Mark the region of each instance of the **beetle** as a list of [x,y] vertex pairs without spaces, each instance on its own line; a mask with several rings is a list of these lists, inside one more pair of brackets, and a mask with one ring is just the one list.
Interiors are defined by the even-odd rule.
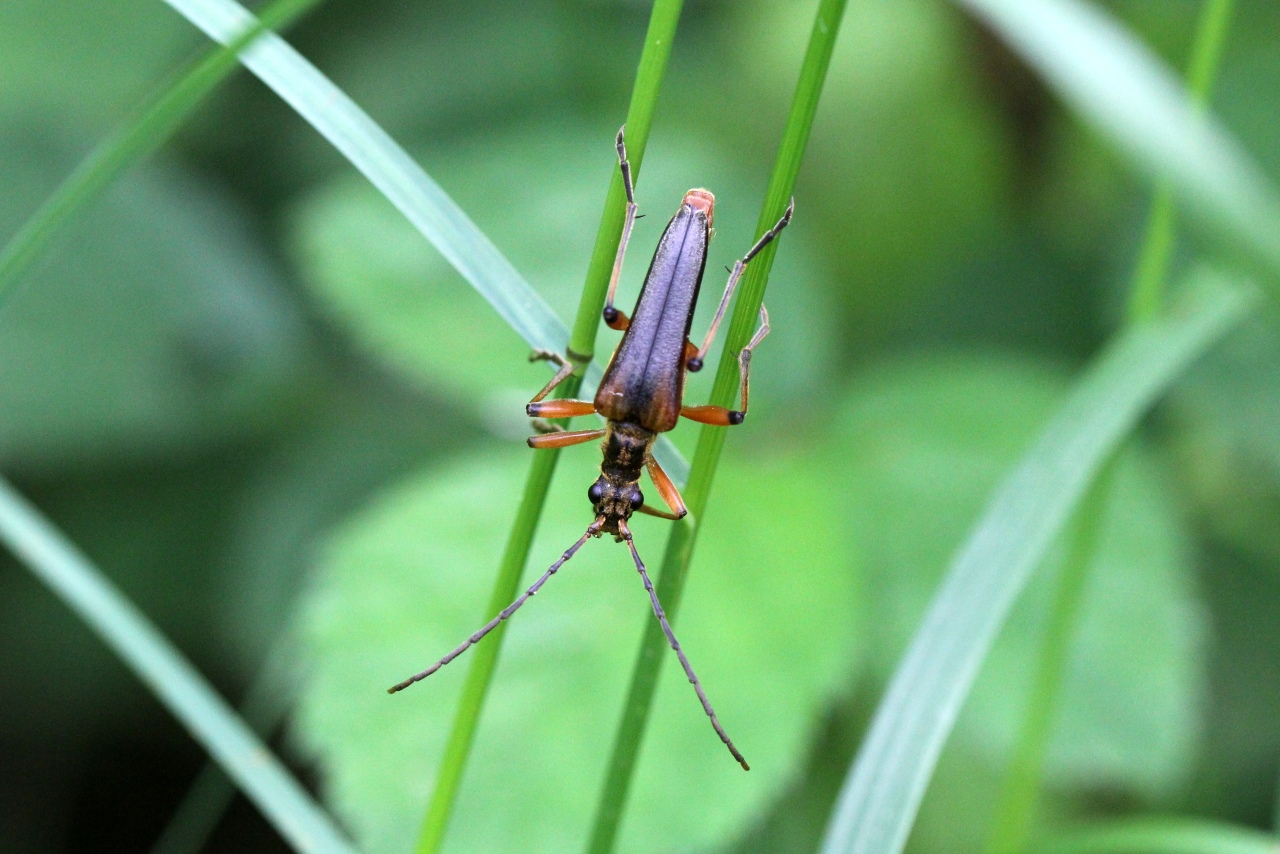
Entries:
[[[536,350],[531,358],[551,361],[559,367],[555,375],[529,402],[525,412],[541,426],[546,420],[600,414],[607,421],[603,428],[570,432],[547,424],[527,442],[534,449],[560,448],[601,439],[601,474],[587,492],[596,517],[583,535],[518,598],[436,664],[388,689],[392,694],[422,680],[459,656],[518,610],[591,538],[607,534],[626,542],[662,630],[680,662],[718,736],[745,771],[750,767],[721,725],[661,606],[627,523],[636,511],[676,521],[688,514],[678,490],[651,452],[660,434],[672,430],[681,416],[703,424],[725,426],[741,424],[748,409],[750,360],[753,351],[770,331],[767,309],[761,305],[759,328],[738,356],[740,375],[740,408],[682,405],[686,372],[700,370],[735,289],[751,260],[789,224],[794,208],[793,199],[782,216],[732,268],[723,296],[700,348],[692,345],[689,334],[705,267],[714,216],[715,196],[704,188],[689,189],[659,241],[631,318],[613,306],[626,252],[638,213],[623,127],[615,139],[627,202],[624,224],[602,315],[608,327],[624,332],[592,401],[545,398],[574,372],[574,363],[557,353]],[[646,469],[668,511],[646,505],[638,482]]]

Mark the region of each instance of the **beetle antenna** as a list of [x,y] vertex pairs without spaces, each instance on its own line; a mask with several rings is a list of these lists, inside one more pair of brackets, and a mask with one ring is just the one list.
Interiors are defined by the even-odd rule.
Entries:
[[528,588],[524,593],[464,642],[430,667],[389,688],[388,693],[394,694],[431,675],[466,651],[515,613],[528,599],[535,595],[551,576],[555,574],[584,544],[591,537],[597,535],[604,523],[603,518],[598,518],[587,529],[585,533],[554,562],[543,575]]
[[669,623],[642,560],[639,555],[630,532],[624,521],[619,520],[618,527],[633,556],[636,567],[650,598],[652,608],[671,647],[675,652],[706,713],[719,737],[744,770],[750,770],[749,766],[721,725],[703,689]]

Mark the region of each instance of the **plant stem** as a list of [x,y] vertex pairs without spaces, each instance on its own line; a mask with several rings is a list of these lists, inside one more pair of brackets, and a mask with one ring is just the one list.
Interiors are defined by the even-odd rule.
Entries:
[[[1167,180],[1160,180],[1156,186],[1151,205],[1146,232],[1130,293],[1128,315],[1130,322],[1145,322],[1157,316],[1163,304],[1168,268],[1174,243],[1175,217],[1172,187]],[[1193,103],[1199,112],[1204,112],[1207,107],[1233,10],[1234,0],[1206,0],[1198,24],[1187,74],[1187,84]]]
[[[473,650],[462,695],[415,851],[419,854],[436,854],[443,842],[505,634],[505,624],[495,629],[485,643]],[[622,228],[626,201],[621,175],[615,165],[569,345],[569,357],[579,369],[556,390],[557,397],[574,397],[581,384],[581,371],[590,361]],[[638,182],[656,104],[682,10],[683,0],[654,0],[626,120],[628,154],[634,179]],[[515,598],[559,455],[559,450],[547,449],[536,452],[485,614],[486,621]]]
[[5,295],[22,274],[27,271],[60,228],[76,214],[94,201],[113,181],[134,164],[160,147],[191,113],[239,64],[239,54],[265,32],[286,26],[316,5],[320,0],[277,0],[267,7],[254,23],[225,47],[216,47],[144,105],[136,118],[113,133],[89,154],[7,243],[0,255],[0,296]]
[[[604,783],[588,848],[590,854],[606,854],[613,851],[667,644],[658,623],[650,621],[645,632]],[[756,232],[759,236],[778,220],[791,198],[846,3],[842,0],[821,0]],[[697,523],[705,509],[725,438],[723,427],[704,427],[700,434],[684,496],[690,515],[674,527],[664,554],[657,591],[671,623],[676,620],[697,534]],[[737,354],[753,333],[777,246],[776,242],[769,245],[754,259],[741,284],[711,396],[712,404],[732,406],[739,379]]]
[[1019,741],[1007,772],[996,816],[997,823],[986,845],[986,854],[1015,854],[1024,850],[1032,828],[1052,725],[1069,659],[1075,626],[1089,575],[1088,570],[1095,556],[1100,532],[1115,475],[1115,457],[1106,465],[1081,503],[1074,519],[1066,557],[1061,569],[1040,652],[1038,664]]
[[[1043,779],[1045,757],[1074,633],[1108,497],[1114,482],[1115,456],[1111,458],[1077,510],[1071,547],[1058,578],[1022,730],[1004,782],[993,829],[985,848],[986,854],[1017,854],[1028,845]],[[1151,203],[1146,232],[1130,288],[1127,323],[1131,326],[1156,320],[1163,307],[1176,226],[1172,191],[1167,181],[1158,183]],[[1206,0],[1197,25],[1188,71],[1188,87],[1193,101],[1200,111],[1205,110],[1222,53],[1234,0]]]

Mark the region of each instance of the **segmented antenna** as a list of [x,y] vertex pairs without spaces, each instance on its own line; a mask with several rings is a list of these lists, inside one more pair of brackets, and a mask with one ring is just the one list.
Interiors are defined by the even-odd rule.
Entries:
[[582,537],[563,553],[561,557],[550,566],[548,570],[519,597],[468,639],[430,667],[389,688],[387,693],[394,694],[431,675],[456,658],[511,616],[531,597],[574,555],[589,538],[597,534],[605,521],[599,517],[587,530]]
[[619,520],[618,527],[632,554],[638,572],[649,595],[653,610],[672,648],[675,652],[706,713],[719,737],[744,770],[750,770],[749,766],[721,725],[704,691],[668,621],[649,576],[634,544],[632,536],[624,521]]

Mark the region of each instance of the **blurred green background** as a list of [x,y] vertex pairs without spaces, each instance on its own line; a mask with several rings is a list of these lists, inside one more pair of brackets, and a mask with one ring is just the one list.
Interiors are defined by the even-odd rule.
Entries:
[[[461,684],[462,667],[392,701],[381,689],[431,661],[478,625],[529,457],[522,404],[547,378],[524,345],[392,207],[275,96],[241,72],[165,148],[81,216],[0,308],[0,466],[165,630],[230,699],[242,697],[271,649],[289,637],[307,670],[292,719],[274,741],[369,851],[405,852],[412,842]],[[725,756],[678,672],[666,672],[622,837],[622,851],[811,852],[860,734],[944,567],[998,479],[1028,446],[1081,364],[1116,326],[1144,224],[1148,189],[986,30],[941,0],[851,0],[767,299],[775,331],[757,353],[752,418],[730,437],[678,628],[718,710],[756,770],[744,777]],[[1276,826],[1280,726],[1280,325],[1268,309],[1189,375],[1124,452],[1049,754],[1045,813],[1051,820],[1170,810],[1268,828]],[[648,14],[641,0],[328,0],[289,39],[414,154],[567,322],[575,312]],[[7,852],[149,850],[204,761],[199,748],[88,631],[7,555],[0,557],[0,848]],[[449,852],[578,850],[595,802],[647,606],[622,547],[595,542],[513,624],[446,846]],[[654,242],[685,188],[708,186],[719,200],[707,291],[749,244],[815,4],[793,0],[688,0],[638,190],[642,210],[620,302],[632,301]],[[0,231],[9,237],[93,145],[207,43],[159,0],[5,0],[0,9]],[[1048,575],[1025,596],[987,665],[932,784],[909,850],[945,854],[979,850],[1023,708],[1049,589]],[[1231,31],[1213,109],[1273,176],[1280,171],[1280,5],[1241,0]],[[530,564],[543,567],[582,531],[595,450],[566,451]],[[1199,2],[1105,2],[1172,66],[1183,67]],[[205,850],[284,851],[270,826],[238,799]],[[656,565],[666,524],[637,522],[640,550]],[[690,383],[690,400],[706,398],[711,371]],[[1179,270],[1198,252],[1191,237],[1180,242]],[[672,437],[688,451],[697,432],[686,425]]]

